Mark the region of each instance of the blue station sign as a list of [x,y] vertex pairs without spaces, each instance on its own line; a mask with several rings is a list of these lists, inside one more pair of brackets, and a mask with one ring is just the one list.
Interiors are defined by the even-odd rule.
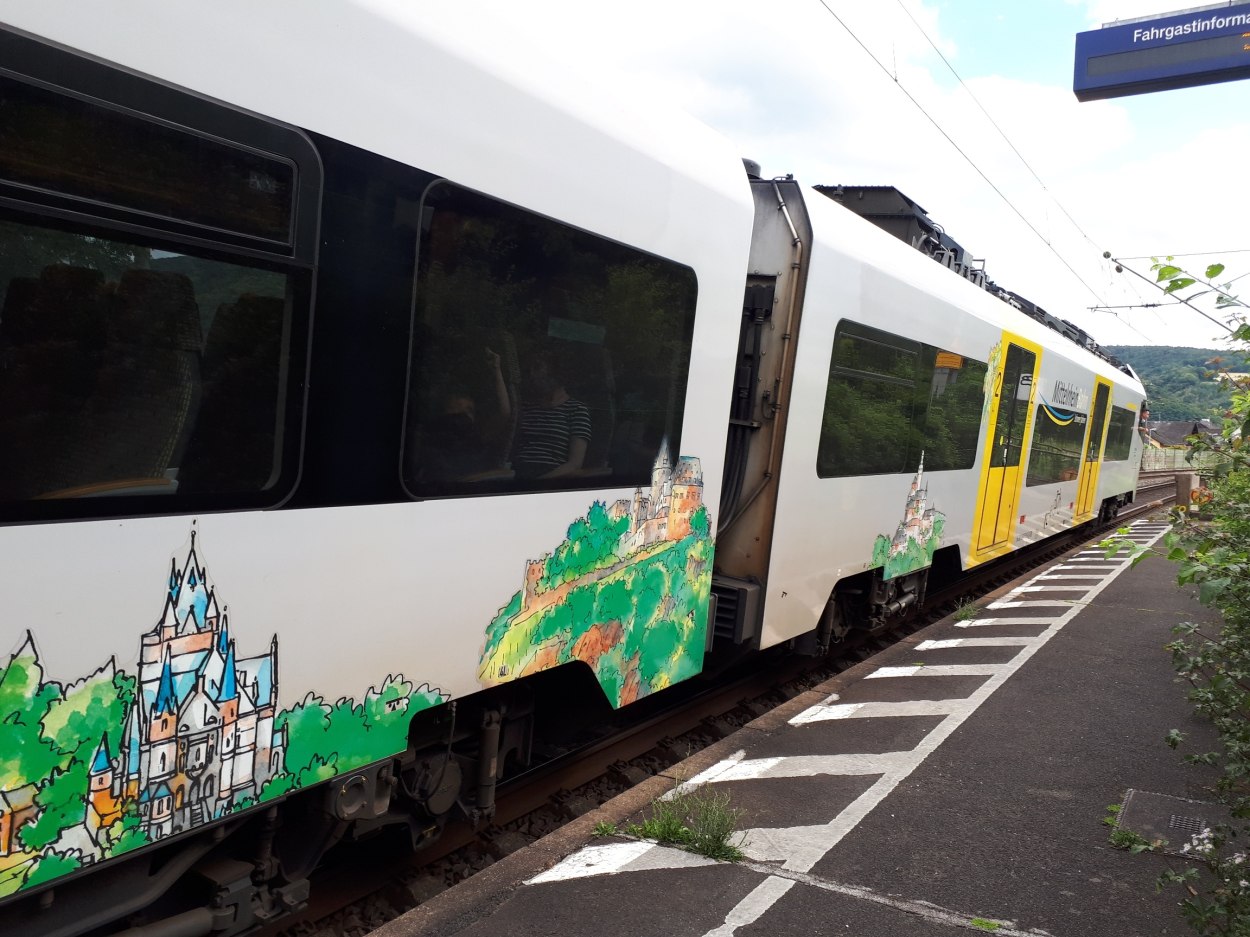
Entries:
[[1207,7],[1129,22],[1120,22],[1077,34],[1073,92],[1083,101],[1207,84],[1250,77],[1250,1]]

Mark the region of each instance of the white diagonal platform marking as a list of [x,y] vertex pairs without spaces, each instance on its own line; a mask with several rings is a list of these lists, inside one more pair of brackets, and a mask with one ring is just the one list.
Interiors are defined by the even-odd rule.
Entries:
[[[912,751],[865,754],[807,755],[741,760],[704,780],[716,782],[770,778],[812,777],[821,775],[852,776],[883,774],[901,768],[915,756]],[[689,784],[700,783],[697,776]]]
[[726,916],[724,924],[708,932],[704,937],[732,937],[737,929],[754,922],[793,887],[795,880],[769,876],[740,901]]
[[813,777],[822,775],[841,776],[875,775],[898,770],[915,756],[913,751],[862,754],[810,755],[749,759],[745,758],[745,752],[740,750],[733,756],[715,764],[678,785],[664,795],[662,799],[669,799],[681,792],[704,784],[767,778]]
[[801,725],[830,720],[860,718],[948,715],[964,703],[963,699],[941,700],[890,702],[872,702],[841,704],[821,704],[808,709],[789,720],[790,725]]
[[1010,636],[988,638],[963,638],[936,640],[925,640],[916,645],[915,650],[920,651],[932,649],[938,649],[964,647],[998,647],[1025,646],[1034,642],[1037,638]]
[[1006,665],[1000,664],[920,665],[911,666],[883,667],[867,675],[862,679],[887,678],[896,678],[916,676],[990,676],[999,672]]
[[990,604],[987,608],[993,610],[1002,609],[1065,606],[1072,606],[1079,603],[1074,599],[1055,599],[1050,600],[1007,601],[1001,600]]
[[955,628],[964,628],[1013,625],[1048,625],[1053,624],[1057,617],[1017,616],[1019,617],[995,617],[977,618],[955,623]]
[[643,841],[607,844],[588,846],[566,857],[551,868],[529,880],[529,883],[551,882],[596,875],[616,873],[633,861],[651,850],[659,848],[655,843]]
[[[1087,591],[1089,587],[1084,585],[1025,585],[1011,590],[1007,595],[1015,595],[1023,593],[1059,591]],[[1082,577],[1071,577],[1074,578],[1084,578]]]

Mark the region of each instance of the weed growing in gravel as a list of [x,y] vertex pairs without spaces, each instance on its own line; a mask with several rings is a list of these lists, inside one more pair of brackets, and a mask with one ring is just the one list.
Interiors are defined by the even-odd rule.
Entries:
[[992,932],[998,930],[1002,925],[998,922],[977,917],[974,917],[968,922],[973,926],[986,931]]
[[977,617],[981,610],[974,602],[967,599],[960,599],[957,603],[953,616],[956,621],[967,621]]
[[717,860],[736,862],[743,858],[743,851],[731,842],[736,830],[741,811],[730,806],[730,795],[726,792],[714,793],[700,789],[694,796],[696,808],[690,814],[690,838],[689,848],[698,853]]
[[1107,815],[1102,818],[1103,825],[1114,828],[1118,825],[1118,817],[1122,810],[1122,804],[1110,804],[1105,808]]
[[679,782],[669,796],[653,803],[651,817],[640,824],[630,824],[625,830],[625,834],[683,848],[716,860],[732,862],[740,861],[744,855],[741,848],[746,839],[740,833],[738,843],[733,842],[742,812],[730,805],[730,795],[725,792],[713,792],[705,786],[686,788]]
[[687,804],[687,795],[674,795],[671,799],[657,801],[653,806],[651,817],[641,824],[631,824],[626,831],[641,838],[653,839],[662,844],[687,845],[690,838],[690,831],[686,824]]
[[1123,849],[1135,854],[1152,850],[1156,845],[1134,831],[1122,828],[1117,828],[1112,831],[1109,837],[1110,844],[1117,849]]
[[594,827],[592,831],[592,835],[599,838],[616,835],[618,831],[616,825],[603,821],[599,821]]
[[1167,843],[1162,840],[1151,842],[1136,832],[1119,826],[1119,817],[1122,810],[1122,804],[1111,804],[1106,807],[1106,815],[1102,819],[1102,823],[1112,829],[1109,838],[1109,843],[1115,848],[1129,851],[1134,854],[1161,849]]

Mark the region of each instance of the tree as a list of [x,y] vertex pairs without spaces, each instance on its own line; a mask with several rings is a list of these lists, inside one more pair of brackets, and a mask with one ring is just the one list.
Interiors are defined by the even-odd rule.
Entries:
[[[1220,438],[1199,440],[1192,450],[1223,455],[1213,483],[1209,522],[1194,522],[1186,504],[1177,507],[1172,531],[1164,538],[1169,558],[1179,563],[1179,582],[1198,586],[1200,602],[1221,612],[1222,628],[1205,630],[1192,622],[1180,625],[1169,647],[1177,673],[1190,685],[1189,698],[1199,713],[1209,719],[1217,731],[1217,750],[1188,757],[1190,761],[1215,766],[1220,773],[1215,792],[1233,819],[1195,836],[1182,849],[1203,862],[1210,876],[1202,877],[1197,868],[1166,872],[1161,880],[1184,883],[1191,893],[1180,902],[1188,921],[1201,935],[1250,935],[1250,879],[1245,874],[1247,855],[1245,842],[1250,832],[1250,444],[1250,386],[1246,379],[1224,372],[1232,393],[1232,406]],[[1187,272],[1167,258],[1153,265],[1163,291],[1179,295],[1191,290],[1186,302],[1204,296],[1214,299],[1216,311],[1224,314],[1235,354],[1243,360],[1250,349],[1250,329],[1246,304],[1230,291],[1235,281],[1214,282],[1225,271],[1223,264],[1211,264],[1201,277]],[[1174,748],[1182,741],[1182,734],[1172,729],[1166,739]]]

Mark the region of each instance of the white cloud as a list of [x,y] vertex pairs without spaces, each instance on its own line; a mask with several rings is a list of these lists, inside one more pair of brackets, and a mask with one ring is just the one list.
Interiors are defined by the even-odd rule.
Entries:
[[[1140,343],[1144,338],[1108,315],[1087,313],[1088,305],[1137,303],[1151,288],[1114,273],[1100,255],[1105,248],[1121,256],[1237,245],[1241,238],[1229,203],[1250,132],[1237,98],[1204,88],[1134,99],[1078,103],[1067,86],[1047,86],[1000,74],[978,74],[974,47],[960,50],[944,29],[944,16],[957,15],[958,4],[908,1],[908,9],[948,59],[960,51],[959,68],[969,88],[1044,182],[1045,191],[951,75],[899,4],[826,0],[838,20],[814,0],[777,0],[767,8],[740,0],[639,0],[625,7],[547,0],[519,4],[492,0],[465,0],[514,48],[520,42],[537,61],[572,61],[571,75],[611,76],[641,100],[669,100],[715,127],[771,174],[793,173],[805,183],[892,184],[904,191],[977,256],[985,256],[991,277],[1111,343]],[[1092,29],[1105,21],[1159,12],[1159,0],[1073,0]],[[1156,342],[1173,342],[1197,317],[1189,313],[1180,326],[1139,310],[1120,314]],[[903,93],[911,95],[1041,234],[1034,234]],[[1068,34],[1055,55],[1071,56]],[[1063,215],[1070,211],[1092,244]],[[1055,255],[1055,250],[1076,270],[1088,288]]]

